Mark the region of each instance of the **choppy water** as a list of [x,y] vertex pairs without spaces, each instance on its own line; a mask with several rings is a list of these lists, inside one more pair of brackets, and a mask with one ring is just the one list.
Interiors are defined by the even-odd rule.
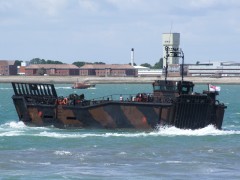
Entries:
[[[51,127],[27,127],[23,123],[19,122],[11,98],[13,91],[10,84],[0,84],[0,98],[1,96],[0,108],[0,179],[108,179],[240,179],[240,174],[239,170],[240,164],[240,104],[239,99],[240,85],[222,85],[219,99],[228,106],[225,115],[223,126],[223,130],[217,130],[211,126],[198,130],[181,130],[174,127],[162,128],[152,131],[120,130],[106,130],[86,129],[70,130],[58,129]],[[151,85],[133,85],[119,84],[109,85],[97,85],[96,88],[83,90],[72,90],[69,85],[56,85],[58,94],[65,96],[71,93],[75,93],[79,94],[84,93],[86,98],[95,98],[111,94],[125,94],[143,92],[151,92]],[[196,85],[195,91],[201,92],[207,85]]]

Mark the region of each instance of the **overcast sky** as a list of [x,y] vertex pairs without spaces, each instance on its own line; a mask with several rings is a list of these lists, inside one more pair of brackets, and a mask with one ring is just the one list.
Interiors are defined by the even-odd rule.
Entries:
[[93,62],[100,61],[112,64],[126,64],[130,62],[130,52],[131,48],[135,48],[135,63],[139,65],[146,62],[153,65],[163,56],[162,47],[162,33],[175,32],[180,33],[180,45],[184,52],[186,62],[191,63],[196,63],[196,61],[233,61],[240,62],[240,0],[0,0],[0,59],[5,60],[21,60],[28,61],[34,58],[39,58],[57,60],[67,63],[71,63],[75,61],[84,61]]

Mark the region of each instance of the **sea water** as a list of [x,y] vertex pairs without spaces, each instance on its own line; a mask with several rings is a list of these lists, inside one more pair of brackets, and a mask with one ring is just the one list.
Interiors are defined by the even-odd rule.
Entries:
[[[155,130],[150,131],[128,130],[83,129],[59,129],[52,127],[29,127],[18,121],[18,118],[11,97],[14,93],[10,83],[0,85],[0,179],[98,179],[189,179],[240,179],[240,85],[221,85],[221,91],[218,99],[223,102],[228,106],[225,114],[222,130],[218,130],[211,126],[197,130],[183,130],[173,127],[160,127]],[[111,94],[120,94],[118,95],[135,94],[141,92],[149,93],[153,90],[151,84],[97,84],[95,88],[81,90],[71,89],[69,84],[56,84],[56,89],[59,96],[66,96],[72,93],[80,94],[84,94],[87,99],[97,98]],[[196,85],[195,89],[196,93],[208,88],[207,85]]]

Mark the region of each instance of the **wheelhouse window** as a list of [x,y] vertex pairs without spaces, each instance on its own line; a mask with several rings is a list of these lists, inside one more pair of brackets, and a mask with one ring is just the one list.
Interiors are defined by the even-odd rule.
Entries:
[[160,91],[160,86],[154,86],[154,91]]
[[193,91],[193,87],[188,87],[190,86],[185,87],[187,86],[182,86],[182,90],[181,88],[182,94],[191,94]]
[[176,91],[177,89],[177,87],[175,86],[161,85],[156,85],[158,86],[154,86],[154,91]]
[[175,86],[166,86],[166,90],[169,91],[176,91],[177,89],[177,87]]

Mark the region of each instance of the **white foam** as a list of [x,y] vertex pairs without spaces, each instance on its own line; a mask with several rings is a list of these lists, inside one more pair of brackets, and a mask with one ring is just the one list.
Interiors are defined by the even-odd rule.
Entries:
[[21,131],[10,131],[8,132],[4,132],[0,133],[0,137],[4,137],[5,135],[5,137],[18,136],[22,135],[24,133]]
[[26,161],[20,160],[10,160],[10,162],[12,162],[22,164],[26,164]]
[[125,152],[120,152],[119,155],[127,155],[127,153]]
[[17,129],[21,128],[26,127],[23,122],[11,121],[12,122],[8,122],[4,124],[1,124],[0,127],[1,131],[2,129],[5,130],[9,128],[16,129]]
[[[138,131],[132,131],[130,132],[125,130],[116,132],[112,131],[105,130],[108,132],[99,132],[97,129],[96,132],[90,133],[85,133],[81,131],[77,132],[73,132],[68,130],[62,130],[54,133],[55,129],[50,128],[46,127],[30,127],[26,126],[23,122],[15,122],[14,121],[0,125],[0,136],[18,136],[25,135],[45,137],[56,138],[83,138],[100,137],[104,138],[113,137],[124,137],[128,138],[149,137],[166,136],[170,137],[175,136],[215,136],[236,135],[234,134],[240,135],[240,130],[229,130],[230,128],[223,130],[217,130],[214,126],[210,125],[204,128],[195,130],[185,129],[181,129],[174,127],[159,127],[155,130],[150,132]],[[32,132],[29,134],[29,130]]]
[[160,127],[158,130],[158,134],[164,136],[205,136],[209,135],[213,136],[222,135],[227,135],[240,134],[240,131],[228,130],[221,130],[217,129],[212,125],[210,125],[204,128],[195,130],[187,129],[179,129],[175,127],[167,127],[169,128]]
[[[113,133],[115,132],[107,133],[80,133],[82,132],[76,133],[67,133],[49,132],[45,131],[35,135],[38,136],[42,136],[54,138],[79,138],[100,137],[106,138],[111,137],[125,137],[130,138],[141,137],[145,137],[170,136],[168,137],[175,136],[218,136],[229,135],[240,134],[240,131],[230,130],[219,130],[210,125],[205,128],[200,129],[196,130],[192,130],[188,129],[184,130],[185,129],[179,129],[175,127],[161,127],[154,131],[150,132],[123,132],[125,131],[121,132]],[[65,132],[68,130],[64,131]]]
[[41,163],[39,163],[37,164],[44,165],[51,165],[51,162],[45,162]]
[[20,122],[13,121],[11,122],[10,122],[0,125],[0,137],[9,136],[34,136],[34,134],[39,134],[39,131],[45,130],[49,130],[49,128],[45,127],[32,127],[26,126],[23,122],[19,121]]
[[55,87],[55,89],[73,89],[70,87]]
[[57,138],[79,138],[96,137],[106,137],[104,138],[111,137],[132,137],[147,136],[150,134],[148,133],[143,132],[141,133],[101,133],[103,134],[87,133],[81,134],[76,133],[72,134],[68,133],[69,134],[64,133],[48,132],[44,131],[37,135],[37,136],[41,136]]
[[36,151],[38,149],[34,148],[29,148],[28,151]]
[[209,153],[213,153],[215,151],[213,149],[209,149],[208,151]]
[[64,155],[71,156],[73,154],[71,152],[67,151],[55,151],[54,153],[55,155],[59,155],[63,156]]
[[12,89],[14,88],[0,88],[0,90],[7,90]]
[[36,136],[50,137],[55,138],[70,138],[81,137],[76,134],[69,134],[71,133],[67,134],[53,132],[49,132],[45,131],[43,132],[38,133],[40,134],[36,134]]
[[7,137],[14,136],[19,136],[24,134],[24,130],[23,130],[26,126],[21,122],[10,122],[8,123],[7,123],[0,125],[0,137],[9,136]]
[[21,121],[17,122],[14,122],[6,123],[7,126],[8,124],[10,128],[18,129],[22,129],[28,127]]
[[8,130],[15,129],[19,129],[23,130],[21,129],[28,130],[26,129],[35,130],[46,130],[50,128],[46,127],[30,127],[26,125],[21,121],[13,121],[0,125],[0,130],[5,130],[9,129]]
[[181,161],[166,161],[166,163],[173,164],[178,164],[183,162]]
[[21,164],[31,164],[29,165],[37,164],[46,166],[47,165],[51,165],[51,162],[37,162],[39,163],[32,162],[28,162],[21,160],[10,160],[10,162]]

